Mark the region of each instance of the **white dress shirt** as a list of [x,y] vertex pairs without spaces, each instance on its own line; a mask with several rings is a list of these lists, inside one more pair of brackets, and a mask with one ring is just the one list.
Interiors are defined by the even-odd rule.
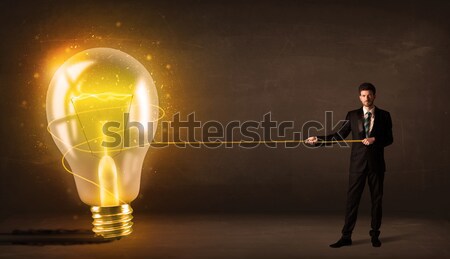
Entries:
[[367,114],[369,111],[371,114],[371,118],[369,130],[369,135],[371,132],[374,124],[375,116],[375,106],[371,109],[368,108],[364,106],[363,109],[364,115],[364,119],[366,119],[368,115]]

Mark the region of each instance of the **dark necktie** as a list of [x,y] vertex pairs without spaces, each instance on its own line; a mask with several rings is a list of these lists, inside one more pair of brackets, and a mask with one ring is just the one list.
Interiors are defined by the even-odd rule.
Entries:
[[371,120],[371,114],[372,113],[368,112],[366,113],[367,117],[365,118],[364,125],[366,136],[367,139],[369,137],[369,133]]

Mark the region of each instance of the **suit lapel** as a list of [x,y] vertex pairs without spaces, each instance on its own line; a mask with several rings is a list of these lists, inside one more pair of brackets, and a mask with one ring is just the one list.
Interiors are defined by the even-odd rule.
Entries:
[[364,121],[364,114],[362,106],[358,111],[357,115],[358,119],[358,125],[359,135],[360,139],[364,139],[365,138]]
[[374,124],[372,128],[372,130],[369,136],[372,137],[374,136],[377,130],[378,125],[381,118],[380,119],[380,114],[379,110],[375,105],[375,117]]

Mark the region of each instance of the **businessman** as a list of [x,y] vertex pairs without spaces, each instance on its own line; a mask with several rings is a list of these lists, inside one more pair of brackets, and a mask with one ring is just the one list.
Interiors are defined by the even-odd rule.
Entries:
[[347,113],[346,120],[341,128],[336,132],[327,136],[309,137],[305,142],[310,144],[321,145],[325,143],[331,143],[345,139],[351,132],[353,140],[361,140],[361,142],[356,142],[352,143],[349,173],[349,184],[348,188],[345,221],[342,231],[342,237],[335,243],[329,246],[333,248],[338,248],[344,246],[348,246],[352,244],[351,236],[356,223],[359,204],[361,196],[363,192],[366,180],[370,189],[371,197],[371,229],[370,234],[373,247],[381,247],[381,242],[379,239],[382,216],[382,207],[383,185],[384,175],[385,171],[384,148],[393,143],[392,124],[390,113],[375,106],[374,101],[376,97],[376,90],[375,86],[369,83],[364,83],[359,86],[359,97],[363,107]]

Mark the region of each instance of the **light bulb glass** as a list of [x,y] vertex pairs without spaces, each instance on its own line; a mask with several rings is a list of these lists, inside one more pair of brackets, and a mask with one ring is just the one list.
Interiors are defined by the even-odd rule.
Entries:
[[[82,51],[69,58],[57,71],[52,78],[47,94],[46,107],[49,131],[70,167],[66,169],[74,175],[78,193],[82,201],[92,207],[95,232],[106,237],[122,236],[131,233],[131,208],[128,204],[137,197],[140,185],[140,179],[144,158],[155,133],[159,114],[158,97],[154,81],[144,66],[131,56],[121,51],[109,48],[95,48]],[[121,223],[126,226],[119,231],[115,230]],[[110,222],[112,226],[105,226]]]

